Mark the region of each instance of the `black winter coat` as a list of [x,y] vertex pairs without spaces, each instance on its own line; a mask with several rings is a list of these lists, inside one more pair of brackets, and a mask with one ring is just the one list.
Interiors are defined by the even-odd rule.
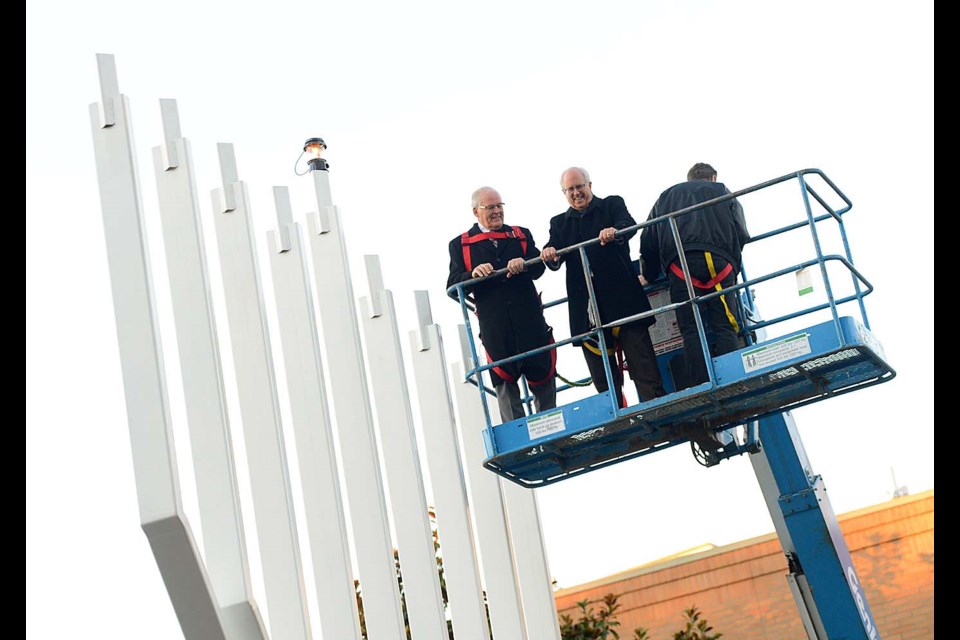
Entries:
[[[742,207],[735,198],[675,217],[684,252],[708,251],[722,257],[732,264],[735,272],[739,272],[741,266],[742,248],[750,240]],[[694,180],[677,184],[664,191],[653,206],[648,219],[653,219],[731,193],[724,184],[707,180]],[[643,273],[648,282],[652,282],[678,258],[678,251],[668,222],[643,227],[640,240]]]
[[[543,315],[541,300],[533,282],[546,271],[543,262],[535,262],[520,274],[509,277],[502,275],[465,288],[464,293],[473,297],[480,330],[480,339],[491,361],[507,358],[548,344],[551,340],[550,330]],[[456,236],[448,245],[450,262],[447,288],[459,283],[472,280],[471,270],[480,264],[489,263],[497,270],[504,269],[512,258],[528,260],[539,257],[540,252],[530,231],[524,227],[504,225],[497,231],[508,232],[520,230],[526,239],[526,252],[519,238],[499,238],[496,247],[490,239],[467,245],[471,260],[470,269],[465,263],[461,236]],[[550,374],[550,352],[544,352],[538,356],[504,364],[502,368],[515,378],[520,373],[526,373],[529,380],[537,381]],[[474,236],[482,232],[475,223],[467,234]],[[450,295],[458,301],[455,289]]]
[[[635,230],[617,237],[615,242],[601,246],[599,242],[586,247],[587,256],[593,275],[592,279],[602,323],[608,323],[622,318],[651,310],[651,306],[632,264],[628,241],[636,234]],[[572,208],[553,217],[550,222],[550,235],[547,245],[559,250],[589,240],[597,239],[602,229],[610,227],[621,229],[636,225],[622,197],[615,195],[601,198],[595,195],[583,213]],[[552,270],[558,268],[560,263],[566,263],[566,284],[571,337],[591,330],[588,313],[589,297],[579,251],[574,251],[561,256],[558,263],[548,264]],[[650,327],[656,320],[651,316],[634,322]]]

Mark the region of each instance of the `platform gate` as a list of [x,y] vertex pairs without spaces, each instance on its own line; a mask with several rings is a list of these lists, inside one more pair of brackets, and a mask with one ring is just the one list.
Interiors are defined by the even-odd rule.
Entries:
[[[365,256],[370,296],[355,300],[339,218],[325,170],[311,171],[318,209],[306,215],[306,226],[294,219],[287,187],[273,187],[277,226],[266,238],[275,300],[264,299],[257,257],[264,240],[253,235],[247,186],[238,176],[232,144],[217,144],[221,178],[205,207],[200,206],[189,141],[181,135],[176,100],[159,100],[164,139],[152,151],[159,207],[203,542],[200,550],[182,505],[157,306],[148,248],[161,240],[147,236],[128,99],[120,92],[113,55],[97,54],[101,100],[89,106],[141,522],[186,639],[361,639],[355,580],[359,581],[364,626],[370,640],[417,640],[448,640],[451,627],[456,639],[541,640],[560,637],[535,494],[483,469],[485,416],[475,387],[465,381],[466,362],[447,369],[441,332],[432,322],[427,292],[415,291],[419,330],[408,335],[416,386],[408,388],[392,293],[384,288],[377,256]],[[239,410],[230,415],[211,290],[203,232],[213,216]],[[257,603],[251,582],[232,440],[242,428],[265,600]],[[266,309],[275,304],[287,395],[278,386]],[[313,611],[306,593],[302,550],[308,548],[318,611]],[[301,486],[292,486],[285,439],[293,433]],[[426,460],[419,457],[411,402],[412,392],[418,399]],[[442,599],[434,534],[438,539],[448,605]],[[282,425],[280,403],[288,403],[292,426]],[[428,505],[423,464],[429,469],[433,503]],[[305,519],[306,540],[299,539],[297,518]],[[397,562],[402,570],[403,602],[398,587]],[[300,492],[302,512],[295,508],[295,490]],[[329,362],[321,361],[321,341]]]

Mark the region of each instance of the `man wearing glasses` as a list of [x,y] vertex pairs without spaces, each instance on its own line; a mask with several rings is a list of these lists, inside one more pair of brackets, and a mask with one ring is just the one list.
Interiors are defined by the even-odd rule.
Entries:
[[[491,187],[481,187],[472,194],[471,203],[477,222],[467,231],[451,240],[448,247],[450,260],[447,287],[477,279],[485,279],[464,289],[464,294],[472,299],[478,319],[481,341],[491,363],[548,345],[552,342],[551,330],[544,317],[540,297],[533,282],[546,271],[541,260],[527,266],[526,261],[537,259],[540,253],[528,228],[504,224],[504,204],[499,193]],[[497,395],[501,421],[505,423],[525,416],[519,385],[520,376],[524,376],[534,398],[535,411],[539,412],[556,407],[555,350],[548,350],[524,358],[499,365],[488,371]],[[501,269],[506,271],[492,278],[486,277]],[[450,296],[459,301],[456,289]]]
[[[600,317],[600,324],[604,324],[651,310],[651,306],[631,262],[628,242],[636,230],[615,236],[617,230],[636,225],[621,196],[596,197],[592,192],[592,184],[588,172],[584,168],[570,167],[562,173],[560,183],[570,208],[551,219],[549,239],[540,256],[553,271],[566,262],[566,286],[571,337],[581,335],[599,326],[592,319],[588,290],[579,251],[557,254],[560,250],[591,240],[600,239],[585,248],[592,276],[591,280]],[[665,395],[651,338],[648,329],[655,321],[653,315],[618,326],[604,333],[608,360],[614,376],[621,407],[627,404],[622,392],[623,374],[614,357],[617,349],[621,349],[641,402]],[[573,343],[580,344],[595,387],[601,393],[609,390],[601,353],[597,340],[592,338]]]

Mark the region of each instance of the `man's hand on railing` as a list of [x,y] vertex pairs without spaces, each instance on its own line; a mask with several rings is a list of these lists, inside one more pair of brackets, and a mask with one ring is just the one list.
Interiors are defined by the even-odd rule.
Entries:
[[525,264],[525,260],[522,258],[515,258],[508,261],[507,268],[508,272],[506,277],[509,278],[513,275],[521,274],[526,268]]
[[479,278],[487,276],[494,272],[495,269],[491,263],[482,263],[474,268],[471,274],[473,278]]
[[600,231],[599,238],[601,246],[613,241],[615,238],[615,234],[617,230],[615,227],[608,227]]
[[557,251],[554,247],[548,246],[541,251],[541,259],[545,262],[556,262],[558,259]]

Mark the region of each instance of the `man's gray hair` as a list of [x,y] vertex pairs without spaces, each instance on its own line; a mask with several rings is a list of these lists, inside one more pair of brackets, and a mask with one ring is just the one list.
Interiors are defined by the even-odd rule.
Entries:
[[589,174],[587,170],[581,167],[572,166],[566,169],[561,173],[560,182],[563,188],[563,176],[568,172],[573,170],[577,171],[582,175],[585,182],[590,183],[591,182]]
[[471,208],[476,208],[479,204],[479,200],[482,195],[488,192],[492,191],[496,192],[497,190],[492,187],[488,186],[484,186],[477,189],[472,193],[471,198]]

